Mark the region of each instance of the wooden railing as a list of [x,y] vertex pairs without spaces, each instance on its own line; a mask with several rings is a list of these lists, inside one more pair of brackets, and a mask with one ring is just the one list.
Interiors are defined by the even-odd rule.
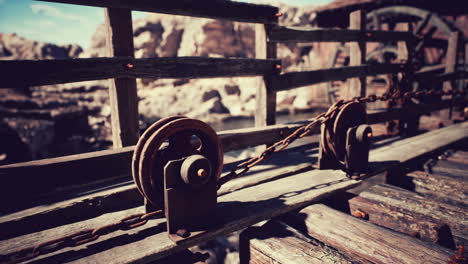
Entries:
[[[30,85],[42,85],[111,78],[109,84],[114,150],[108,150],[43,160],[0,166],[0,174],[3,178],[0,193],[17,197],[43,194],[61,186],[82,184],[90,181],[129,176],[133,145],[138,141],[138,119],[136,78],[201,78],[243,76],[259,76],[260,84],[257,88],[257,109],[255,117],[256,128],[225,131],[219,133],[225,152],[275,142],[285,137],[307,121],[284,125],[275,125],[276,92],[318,83],[353,78],[349,88],[348,97],[366,95],[365,76],[383,74],[393,74],[408,70],[405,64],[365,64],[365,43],[369,41],[399,41],[399,59],[410,61],[411,48],[414,38],[410,32],[366,31],[364,27],[364,14],[360,11],[353,12],[350,17],[351,29],[303,29],[278,26],[278,7],[232,2],[211,1],[207,2],[174,0],[169,1],[121,0],[49,0],[55,2],[105,7],[106,23],[108,32],[107,45],[110,58],[28,61],[0,61],[0,86],[4,88],[24,87]],[[135,10],[202,17],[217,18],[256,23],[256,59],[187,57],[135,59],[133,52],[133,38],[131,10]],[[311,42],[328,41],[351,42],[351,66],[302,72],[291,72],[280,74],[281,61],[276,58],[276,45],[280,42]],[[461,78],[467,78],[467,71],[457,72],[455,68],[458,34],[450,37],[447,64],[412,74],[414,79],[427,80],[428,76],[435,82],[441,82]],[[408,114],[410,109],[406,107],[369,113],[369,123],[377,123],[399,118]],[[450,106],[451,102],[442,100],[439,104],[411,110],[415,116]]]

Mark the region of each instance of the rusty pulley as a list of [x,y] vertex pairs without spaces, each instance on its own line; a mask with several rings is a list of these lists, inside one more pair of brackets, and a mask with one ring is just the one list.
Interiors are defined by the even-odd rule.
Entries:
[[216,208],[216,198],[217,185],[223,165],[223,152],[216,132],[209,126],[201,121],[180,116],[176,116],[163,119],[150,126],[141,137],[136,146],[132,162],[132,168],[133,178],[138,189],[145,199],[147,211],[163,210],[166,216],[168,230],[170,238],[176,241],[190,237],[198,231],[205,230],[214,220],[212,219]]
[[[344,103],[340,101],[330,108],[330,112],[330,117],[321,124],[321,132],[319,156],[319,169],[339,169],[343,170],[351,177],[358,176],[366,171],[368,165],[368,161],[370,142],[372,135],[372,129],[367,124],[367,115],[365,107],[362,103],[354,101]],[[332,111],[331,109],[339,109]]]

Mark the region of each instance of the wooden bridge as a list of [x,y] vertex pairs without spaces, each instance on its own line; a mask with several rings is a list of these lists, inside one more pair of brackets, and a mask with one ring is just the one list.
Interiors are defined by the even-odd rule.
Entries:
[[[463,44],[457,31],[450,36],[445,64],[423,71],[413,68],[410,62],[416,36],[408,32],[365,30],[364,11],[350,13],[350,29],[313,29],[291,28],[278,25],[279,11],[276,7],[224,1],[64,0],[51,1],[56,2],[105,7],[109,58],[29,61],[0,61],[0,87],[10,88],[103,79],[109,79],[109,88],[114,149],[89,153],[1,166],[2,183],[0,187],[1,203],[0,231],[1,235],[0,253],[4,255],[64,235],[114,222],[125,216],[144,211],[143,200],[131,179],[131,162],[134,146],[138,139],[137,78],[205,78],[239,76],[256,76],[263,82],[257,89],[255,127],[218,132],[224,152],[273,143],[284,138],[309,121],[275,125],[276,92],[334,80],[350,79],[348,98],[366,95],[366,76],[405,73],[414,83],[422,80],[443,83],[446,90],[454,90],[453,80],[466,79],[468,72],[456,70],[457,54]],[[250,227],[262,221],[289,214],[286,220],[275,219],[262,226],[251,227],[241,235],[241,260],[246,262],[313,263],[313,258],[332,255],[344,263],[355,261],[365,263],[447,263],[455,252],[455,243],[462,246],[466,241],[466,202],[462,200],[450,209],[462,222],[445,224],[448,213],[441,209],[449,206],[438,200],[440,195],[452,200],[448,189],[424,203],[433,204],[437,213],[417,210],[419,196],[414,193],[386,185],[367,188],[368,180],[351,180],[341,170],[318,170],[313,166],[317,159],[317,141],[311,139],[309,144],[293,147],[274,156],[266,163],[253,168],[248,175],[225,184],[218,192],[217,218],[224,225],[202,232],[199,236],[176,243],[166,237],[164,219],[150,220],[148,224],[131,230],[111,233],[92,243],[43,254],[28,261],[32,263],[171,263],[181,261],[194,262],[189,253],[188,248],[211,239]],[[256,59],[184,57],[134,59],[131,10],[232,20],[256,24]],[[463,122],[412,137],[377,138],[369,159],[370,167],[367,178],[388,171],[387,183],[399,182],[398,171],[405,167],[417,167],[424,160],[451,147],[466,151],[468,123]],[[350,66],[302,72],[281,73],[281,60],[277,59],[276,45],[281,42],[351,42]],[[413,134],[415,125],[421,115],[454,106],[465,106],[465,97],[457,100],[444,99],[430,105],[409,105],[368,112],[368,124],[397,120],[407,123],[407,134]],[[366,42],[381,42],[397,41],[400,63],[366,64]],[[359,187],[367,189],[349,203],[351,207],[358,215],[371,221],[365,222],[317,203],[327,198],[347,204],[344,191]],[[407,216],[414,212],[423,224],[416,223],[422,240],[389,230],[410,234],[415,231],[388,220],[396,211],[401,215],[404,209]],[[438,244],[440,223],[448,225],[456,239],[452,244]],[[466,186],[466,171],[447,180]],[[376,210],[374,201],[388,205],[395,211]],[[466,153],[457,151],[461,166],[466,169]],[[408,205],[397,201],[414,199],[415,207],[399,208]],[[416,173],[412,176],[417,183],[429,180]],[[428,193],[429,184],[424,183],[415,190]],[[375,218],[372,209],[377,211],[385,221]],[[237,163],[224,165],[226,173]],[[425,235],[426,228],[437,235]],[[377,197],[379,193],[388,193],[387,197]],[[444,181],[433,173],[434,180]],[[458,190],[466,195],[466,187]],[[291,213],[306,207],[298,214]],[[384,229],[371,223],[390,228]],[[321,241],[332,248],[316,242]]]

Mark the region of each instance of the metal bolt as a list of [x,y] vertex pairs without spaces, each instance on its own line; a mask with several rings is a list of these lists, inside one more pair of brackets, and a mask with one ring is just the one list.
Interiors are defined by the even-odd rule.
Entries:
[[128,63],[127,65],[126,63],[126,68],[129,70],[134,68],[134,64],[130,63]]
[[367,138],[372,138],[373,136],[372,132],[368,132],[370,133],[367,133]]
[[200,177],[206,177],[208,173],[207,172],[205,169],[202,168],[197,171],[197,175]]
[[275,66],[277,70],[279,70],[283,67],[279,64],[276,64]]
[[283,13],[279,12],[275,14],[276,17],[280,17],[283,16]]
[[189,231],[185,229],[179,229],[178,231],[177,229],[176,235],[180,237],[185,238],[189,237],[191,235]]
[[358,209],[357,211],[356,209],[353,213],[353,217],[354,216],[358,218],[364,219],[368,219],[368,214]]

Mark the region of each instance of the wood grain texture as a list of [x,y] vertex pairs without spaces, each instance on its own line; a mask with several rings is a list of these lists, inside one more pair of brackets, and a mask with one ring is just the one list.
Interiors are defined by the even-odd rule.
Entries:
[[[0,197],[4,200],[8,197],[17,199],[21,201],[32,195],[43,195],[58,188],[83,184],[95,181],[117,178],[130,178],[131,173],[129,165],[133,154],[133,145],[122,149],[101,151],[61,157],[0,166],[0,177],[4,177],[0,186]],[[269,126],[265,128],[251,128],[223,131],[218,134],[225,152],[263,144],[270,144],[287,136],[299,127],[308,123],[308,121],[304,121],[293,124]],[[447,132],[448,138],[428,143],[414,143],[418,155],[429,152],[462,139],[466,133],[467,127],[467,122],[424,134],[420,137],[438,138],[437,134]],[[396,113],[378,112],[369,115],[370,124],[393,119],[408,112],[402,109]],[[388,158],[383,156],[375,161],[384,161]],[[2,209],[10,212],[12,208],[7,207]],[[412,157],[413,150],[409,150],[409,157]],[[419,136],[411,139],[418,140]],[[409,144],[414,144],[410,140]],[[318,133],[318,129],[314,132]]]
[[[280,214],[284,208],[280,201],[278,204],[278,199],[282,201],[284,198],[288,208],[290,202],[294,203],[293,207],[297,206],[294,201],[301,203],[306,199],[314,199],[316,192],[325,189],[332,188],[325,192],[319,192],[324,195],[330,194],[327,191],[334,192],[333,187],[339,187],[337,185],[349,183],[345,178],[336,178],[338,174],[342,176],[342,172],[336,171],[321,171],[313,170],[288,177],[266,182],[244,189],[227,190],[225,194],[219,198],[220,204],[227,201],[226,199],[232,199],[226,205],[233,204],[230,209],[239,207],[245,209],[244,205],[250,208],[249,204],[255,207],[244,215],[238,214],[239,217],[246,217],[250,219],[248,215],[253,214],[254,219],[259,214],[263,214],[265,210],[278,210]],[[466,132],[467,124],[459,124],[454,126],[445,128],[412,138],[406,139],[396,143],[390,144],[391,147],[382,147],[372,151],[370,155],[372,167],[374,171],[381,171],[398,164],[398,162],[404,163],[417,157],[424,154],[412,150],[424,148],[426,152],[430,152],[441,147],[442,144],[451,144],[460,140],[460,137],[466,138]],[[70,232],[77,229],[67,230],[67,226],[83,226],[79,224],[88,221],[95,221],[94,225],[99,225],[100,221],[108,222],[112,219],[116,220],[123,215],[116,212],[105,214],[105,210],[112,210],[112,204],[116,203],[120,206],[127,206],[128,198],[125,193],[136,192],[128,187],[122,187],[122,190],[109,190],[109,193],[96,194],[95,199],[92,199],[88,196],[83,196],[81,200],[77,199],[73,203],[82,203],[77,208],[84,206],[90,209],[94,206],[98,208],[102,203],[101,212],[103,213],[94,220],[86,220],[61,227],[53,228],[49,230],[59,230],[57,234],[66,230]],[[140,256],[144,256],[156,254],[160,256],[180,249],[174,245],[170,246],[167,241],[160,245],[164,249],[158,248],[154,250],[161,250],[160,254],[153,251],[154,247],[149,248],[145,246],[135,252],[141,252],[147,250],[151,253],[144,253]],[[20,212],[14,217],[7,219],[3,218],[3,223],[15,221],[22,221],[34,212],[30,211],[28,212]],[[45,219],[52,217],[57,214],[57,210],[45,207],[37,207],[35,214],[38,214],[42,209]],[[124,244],[128,242],[133,244],[132,237],[138,240],[143,236],[149,235],[147,232],[139,236],[125,236]],[[58,211],[63,210],[72,210],[73,204],[62,203],[60,206],[65,209],[58,209]],[[44,237],[48,230],[44,230],[28,235],[31,239],[34,235],[42,234],[38,238]],[[223,229],[216,232],[231,232],[230,228],[239,227],[235,224],[224,227],[229,230]],[[280,209],[267,208],[270,204],[270,197],[271,202],[278,205]],[[129,214],[134,211],[132,208],[121,211]],[[159,245],[160,241],[151,240],[152,245]],[[435,136],[438,136],[437,144],[433,144]],[[47,224],[46,219],[35,223],[40,223]],[[208,239],[213,236],[208,235],[202,239]],[[39,240],[26,240],[32,243]],[[133,247],[129,248],[125,248],[125,250],[133,250]],[[324,181],[324,184],[318,183],[316,181]],[[4,242],[17,240],[13,238]],[[106,218],[105,216],[111,216],[112,214],[113,218]],[[127,197],[124,200],[117,197]],[[162,237],[163,233],[155,236]],[[98,245],[104,245],[100,242],[97,242]],[[408,144],[411,142],[416,142],[416,144]],[[153,229],[161,231],[158,227]],[[458,134],[453,131],[458,129]],[[265,179],[260,179],[260,182],[265,181]],[[243,203],[248,199],[249,203]],[[264,171],[267,175],[270,172]],[[120,245],[116,250],[121,249]],[[387,156],[387,160],[382,159]],[[15,245],[19,247],[21,243]],[[0,252],[4,252],[4,247]],[[291,159],[297,159],[292,156]],[[6,245],[9,243],[0,243]],[[232,212],[234,215],[237,211]],[[90,246],[91,249],[96,247]],[[279,192],[287,192],[281,194]],[[237,183],[233,182],[234,186]],[[407,155],[400,155],[403,153]],[[110,250],[116,254],[115,251]]]
[[[257,78],[256,98],[255,127],[263,127],[268,125],[272,125],[276,123],[276,90],[275,88],[277,84],[273,78],[274,76],[266,74]],[[272,59],[277,57],[277,44],[275,43],[268,42],[268,38],[270,27],[269,25],[257,24],[255,27],[255,55],[257,59]],[[280,73],[280,69],[276,69],[276,73]]]
[[[199,236],[177,244],[171,241],[160,224],[164,220],[153,220],[148,224],[130,231],[113,233],[94,243],[71,249],[65,249],[49,255],[42,256],[37,258],[49,263],[58,259],[62,262],[70,261],[77,263],[128,263],[132,262],[147,263],[211,239],[217,236],[227,234],[249,226],[266,219],[274,217],[299,208],[329,196],[336,192],[340,192],[356,186],[359,182],[347,178],[342,171],[323,171],[313,170],[262,184],[230,193],[218,198],[217,216],[220,226],[204,232]],[[113,222],[129,214],[143,211],[143,207],[105,214],[95,218],[58,227],[2,241],[0,245],[0,252],[6,253],[35,244],[40,241],[49,239],[86,228],[94,227]]]
[[411,181],[414,186],[414,191],[429,197],[443,201],[443,202],[455,204],[468,208],[468,177],[464,178],[466,179],[450,176],[452,175],[429,174],[425,172],[421,171],[416,171],[407,174]]
[[[350,264],[354,262],[339,252],[308,237],[295,229],[280,221],[276,220],[271,220],[260,227],[252,227],[244,231],[241,237],[244,237],[250,241],[240,241],[240,243],[247,243],[244,252],[241,244],[241,255],[250,254],[248,261],[241,256],[241,263],[280,263],[287,264],[291,263],[304,264],[314,263],[345,264]],[[248,250],[251,252],[246,252]]]
[[452,235],[448,226],[441,222],[414,212],[403,210],[388,203],[381,203],[358,196],[349,200],[349,205],[350,211],[353,215],[357,211],[366,213],[366,220],[374,224],[381,226],[412,236],[416,237],[422,240],[438,244],[442,246],[454,249],[454,244]]
[[[366,42],[362,40],[357,42],[353,42],[349,43],[350,49],[350,66],[358,66],[362,65],[366,63]],[[366,77],[361,77],[359,78],[352,78],[348,80],[348,85],[347,89],[345,93],[344,99],[350,99],[354,97],[366,95]],[[363,10],[358,10],[350,13],[350,24],[349,28],[352,29],[362,31],[366,30],[366,14]]]
[[319,83],[331,81],[344,80],[350,78],[359,78],[367,76],[391,73],[397,73],[403,71],[405,67],[403,64],[373,64],[371,65],[365,65],[333,68],[310,71],[298,72],[290,72],[277,76],[279,84],[276,87],[277,91],[289,90],[295,88]]
[[426,219],[432,219],[434,222],[448,225],[453,236],[456,244],[467,245],[468,239],[468,227],[467,223],[468,219],[468,209],[451,205],[434,200],[400,188],[389,185],[376,185],[371,188],[361,193],[360,197],[383,204],[387,204],[398,209],[401,213],[409,215],[413,214],[418,215],[422,215]]
[[[96,58],[76,59],[40,60],[0,61],[0,69],[2,73],[0,77],[0,88],[19,88],[27,86],[34,86],[114,78],[207,78],[241,76],[252,76],[268,74],[276,72],[276,65],[281,64],[280,60],[260,60],[241,58],[214,58],[192,57],[177,57],[155,58],[136,59],[129,57],[117,57],[113,58]],[[128,68],[129,63],[134,67]]]
[[401,264],[440,263],[446,263],[450,256],[450,252],[444,248],[412,238],[400,233],[394,232],[361,220],[330,208],[322,204],[316,204],[305,208],[296,215],[292,215],[291,217],[302,223],[303,229],[311,236],[332,247],[337,249],[345,254],[365,263],[380,263],[384,264],[395,263]]
[[374,42],[396,41],[400,40],[413,40],[414,36],[410,32],[388,31],[375,31],[352,29],[329,29],[292,27],[276,26],[271,29],[269,36],[269,41],[274,42],[353,42],[359,41]]
[[[113,143],[114,148],[121,148],[125,146],[133,145],[137,143],[139,135],[139,125],[138,102],[136,78],[121,78],[109,79],[109,100],[111,112],[111,127]],[[106,8],[104,12],[106,32],[106,49],[109,57],[124,56],[134,57],[134,52],[133,35],[131,10],[126,9]]]
[[[137,190],[132,180],[129,176],[126,181],[120,181],[118,184],[110,185],[106,183],[81,190],[70,189],[67,193],[79,193],[74,197],[60,201],[43,203],[24,210],[6,215],[0,218],[0,229],[4,238],[40,231],[49,228],[98,216],[112,211],[123,210],[135,207],[142,204],[142,199],[141,195]],[[317,149],[310,149],[310,145],[306,145],[299,147],[289,149],[265,162],[253,168],[243,177],[230,181],[221,187],[218,193],[218,197],[235,191],[295,174],[310,170],[312,169],[312,164],[316,161]],[[223,174],[229,172],[238,162],[226,165],[223,170]],[[10,205],[18,208],[18,201]],[[28,196],[32,197],[33,193]]]
[[180,15],[201,17],[226,19],[230,20],[257,23],[276,23],[277,18],[274,14],[278,13],[278,8],[273,6],[252,4],[240,2],[228,1],[203,1],[203,2],[192,0],[159,1],[147,0],[39,0],[39,1],[63,3],[91,6],[128,9],[147,12],[153,12]]

